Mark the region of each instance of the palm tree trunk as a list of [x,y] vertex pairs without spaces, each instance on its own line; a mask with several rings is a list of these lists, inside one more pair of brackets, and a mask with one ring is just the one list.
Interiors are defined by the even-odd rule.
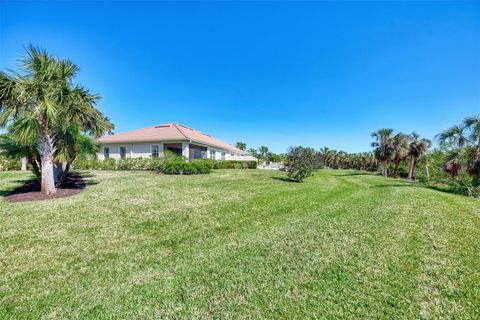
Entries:
[[426,176],[427,176],[427,180],[430,181],[430,177],[429,168],[428,161],[425,166]]
[[39,137],[37,142],[37,146],[41,161],[41,192],[46,195],[50,195],[56,193],[54,178],[54,167],[53,160],[55,149],[53,144],[53,140],[52,136],[48,134],[42,133]]
[[387,177],[388,175],[388,165],[387,161],[384,161],[383,164],[383,176]]
[[32,166],[32,170],[34,174],[35,174],[39,181],[41,181],[41,172],[40,168],[38,164],[38,157],[30,157],[27,159],[29,164]]
[[409,180],[413,180],[414,172],[416,161],[414,156],[411,156],[410,168],[409,172],[408,177]]
[[56,187],[60,186],[67,176],[70,170],[72,164],[76,157],[73,157],[73,158],[66,162],[65,165],[64,169],[61,176],[57,182],[56,183]]

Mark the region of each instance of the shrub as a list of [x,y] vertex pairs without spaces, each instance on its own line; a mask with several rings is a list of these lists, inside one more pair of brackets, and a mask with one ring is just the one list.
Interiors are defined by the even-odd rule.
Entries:
[[453,180],[448,183],[448,190],[453,193],[461,195],[463,195],[475,198],[480,198],[480,186],[473,186],[471,182],[467,177],[464,177],[457,180]]
[[287,155],[286,164],[286,169],[288,177],[293,180],[297,182],[301,182],[307,177],[311,175],[314,169],[315,161],[315,151],[311,148],[305,148],[301,146],[297,147],[291,147]]
[[17,158],[10,157],[4,156],[0,156],[0,171],[7,171],[20,170],[21,168],[21,160]]
[[187,162],[183,159],[176,159],[167,162],[164,172],[165,174],[188,175],[199,174],[203,174],[210,173],[213,167],[213,162],[208,160],[196,160],[191,162]]
[[256,169],[257,167],[257,161],[251,160],[247,161],[229,160],[220,160],[214,162],[213,167],[215,169]]

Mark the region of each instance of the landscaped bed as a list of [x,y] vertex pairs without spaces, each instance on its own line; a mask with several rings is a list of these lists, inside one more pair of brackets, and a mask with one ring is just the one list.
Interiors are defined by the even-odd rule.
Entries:
[[[12,203],[0,197],[0,318],[261,318],[440,318],[478,319],[480,315],[480,201],[422,187],[414,183],[353,171],[322,170],[302,183],[287,182],[284,173],[258,170],[214,170],[210,175],[172,176],[143,171],[84,171],[87,187],[76,196],[33,202]],[[0,172],[0,193],[4,196],[33,177],[30,173]]]
[[86,186],[84,178],[78,174],[69,174],[57,189],[57,192],[51,195],[46,195],[42,193],[38,179],[34,179],[27,181],[23,184],[9,192],[4,197],[4,199],[11,202],[19,202],[36,201],[67,197],[75,195],[81,192]]

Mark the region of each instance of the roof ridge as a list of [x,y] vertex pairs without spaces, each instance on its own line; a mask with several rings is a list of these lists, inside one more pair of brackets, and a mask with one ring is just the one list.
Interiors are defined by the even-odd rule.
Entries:
[[179,128],[177,123],[173,122],[171,122],[171,126],[172,124],[174,128],[175,126],[175,130],[176,128],[178,132],[179,131],[181,135],[185,137],[186,139],[190,139],[189,136],[188,138],[186,134],[185,136],[185,133]]

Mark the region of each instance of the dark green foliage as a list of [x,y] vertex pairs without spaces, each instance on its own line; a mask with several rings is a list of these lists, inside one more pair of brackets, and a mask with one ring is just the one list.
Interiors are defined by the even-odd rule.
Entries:
[[20,170],[21,168],[21,160],[18,158],[14,157],[0,156],[0,171],[9,171]]
[[219,161],[215,161],[213,164],[213,168],[216,169],[256,169],[257,167],[257,161],[247,161],[227,160],[223,160]]
[[288,177],[294,181],[301,182],[307,177],[311,175],[315,167],[316,152],[311,148],[307,148],[301,146],[290,148],[286,158],[286,169]]
[[206,160],[197,160],[189,162],[183,161],[179,159],[175,159],[177,160],[167,162],[165,168],[166,169],[162,172],[166,174],[183,175],[206,174],[211,172],[213,165],[212,161]]
[[167,156],[166,157],[152,158],[130,158],[118,160],[112,159],[112,158],[104,160],[88,159],[77,159],[73,165],[74,169],[81,170],[137,170],[156,171],[168,174],[203,174],[210,173],[213,167],[213,162],[210,160],[204,159],[187,162],[185,158],[176,156],[175,157]]

